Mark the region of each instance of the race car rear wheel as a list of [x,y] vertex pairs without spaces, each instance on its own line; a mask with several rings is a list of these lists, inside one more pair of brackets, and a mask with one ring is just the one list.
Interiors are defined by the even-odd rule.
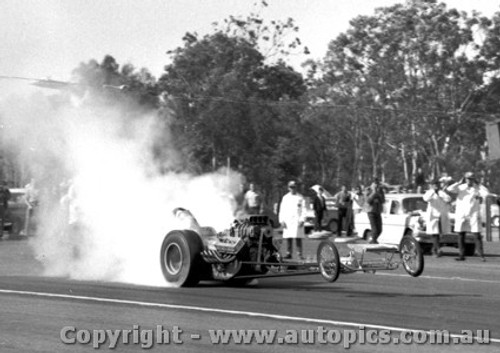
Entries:
[[423,271],[424,267],[424,261],[423,252],[421,247],[419,243],[411,236],[404,236],[401,241],[400,246],[400,254],[403,266],[407,273],[414,277],[420,276]]
[[326,281],[331,282],[336,281],[339,275],[340,271],[340,257],[337,249],[334,243],[328,240],[325,240],[320,243],[317,250],[317,256],[319,269],[322,276]]
[[167,234],[162,244],[160,256],[161,268],[165,279],[175,287],[195,286],[200,280],[201,258],[200,254],[203,249],[202,241],[197,233],[189,230],[174,230]]

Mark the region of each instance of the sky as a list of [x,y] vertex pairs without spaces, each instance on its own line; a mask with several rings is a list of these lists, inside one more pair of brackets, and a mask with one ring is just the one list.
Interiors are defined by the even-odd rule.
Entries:
[[[254,0],[51,0],[0,0],[0,76],[16,76],[34,78],[49,78],[57,80],[69,80],[72,72],[80,63],[95,59],[100,61],[108,54],[112,55],[120,65],[130,63],[139,68],[147,68],[156,77],[160,76],[169,59],[166,52],[182,45],[182,37],[187,32],[197,32],[200,36],[211,32],[213,22],[221,21],[230,16],[245,16],[255,9]],[[285,20],[291,16],[300,28],[299,37],[310,50],[310,56],[294,57],[290,63],[299,70],[301,63],[307,59],[319,59],[324,57],[329,42],[349,27],[349,20],[359,15],[369,15],[374,13],[374,9],[400,3],[405,0],[266,0],[270,4],[261,14],[267,20]],[[500,8],[500,1],[490,0],[444,0],[448,7],[469,12],[473,9],[490,16]]]

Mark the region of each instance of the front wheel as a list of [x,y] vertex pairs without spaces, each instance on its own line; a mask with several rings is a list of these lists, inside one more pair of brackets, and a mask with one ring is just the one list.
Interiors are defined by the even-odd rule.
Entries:
[[326,240],[321,242],[318,248],[317,253],[318,264],[320,272],[322,276],[326,281],[331,282],[336,281],[339,275],[340,271],[340,259],[338,251],[334,243],[330,241]]
[[400,248],[400,254],[403,266],[407,273],[414,277],[418,277],[422,274],[424,267],[424,260],[422,248],[421,248],[419,243],[411,236],[404,236],[401,241]]
[[202,241],[197,233],[189,230],[176,230],[168,233],[163,242],[160,255],[161,268],[165,279],[169,283],[175,287],[195,286],[200,280],[201,260],[200,254],[203,249]]

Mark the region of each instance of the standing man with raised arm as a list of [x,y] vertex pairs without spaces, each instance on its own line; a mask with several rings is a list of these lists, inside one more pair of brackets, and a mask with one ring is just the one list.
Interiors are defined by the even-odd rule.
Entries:
[[455,230],[458,234],[459,256],[456,261],[465,261],[465,238],[466,232],[471,232],[474,236],[476,246],[476,250],[483,262],[486,261],[484,256],[482,240],[480,232],[481,221],[480,218],[480,204],[482,199],[489,195],[488,189],[479,183],[472,172],[467,172],[461,180],[447,187],[447,191],[457,194],[455,218]]
[[379,179],[375,178],[371,186],[368,190],[368,194],[366,200],[368,217],[370,222],[371,228],[371,238],[370,243],[378,244],[378,238],[382,232],[383,229],[382,214],[385,201],[385,193]]

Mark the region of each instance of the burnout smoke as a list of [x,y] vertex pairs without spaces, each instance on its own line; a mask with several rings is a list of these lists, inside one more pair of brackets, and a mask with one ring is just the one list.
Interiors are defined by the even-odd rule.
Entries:
[[[164,236],[177,225],[171,211],[176,207],[188,208],[202,225],[208,225],[220,230],[228,227],[232,220],[234,205],[230,195],[236,193],[241,182],[239,174],[227,170],[200,176],[178,173],[160,174],[152,158],[151,147],[156,138],[169,138],[163,135],[158,136],[158,120],[153,114],[129,120],[124,119],[117,108],[91,107],[87,104],[76,104],[55,108],[48,98],[40,94],[29,99],[11,98],[0,101],[0,115],[4,121],[7,143],[23,163],[29,160],[28,169],[45,192],[40,212],[40,223],[37,235],[30,240],[37,257],[44,266],[46,275],[65,276],[76,279],[114,281],[152,285],[166,285],[159,264],[159,252]],[[66,230],[66,213],[56,189],[64,178],[71,178],[86,231],[82,237],[71,237]],[[179,155],[172,149],[172,164]]]

